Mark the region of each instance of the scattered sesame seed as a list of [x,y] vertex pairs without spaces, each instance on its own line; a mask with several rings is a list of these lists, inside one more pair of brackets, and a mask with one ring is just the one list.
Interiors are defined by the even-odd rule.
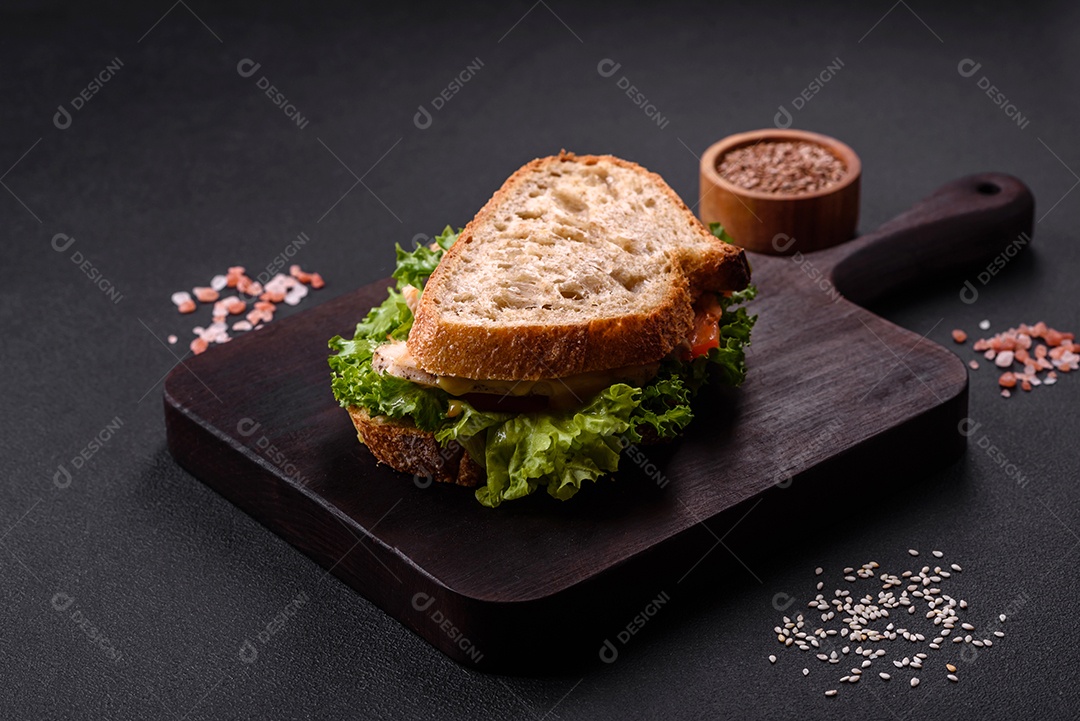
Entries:
[[817,567],[815,570],[815,575],[821,575],[823,572],[823,568],[821,567]]
[[[839,679],[840,683],[856,684],[874,660],[889,653],[885,648],[871,648],[867,645],[899,640],[911,644],[926,644],[915,653],[892,662],[897,668],[919,670],[932,664],[926,651],[939,651],[948,636],[955,643],[968,643],[977,648],[992,646],[989,636],[1004,637],[1001,631],[986,632],[987,638],[974,637],[975,626],[960,614],[968,608],[967,601],[948,595],[940,585],[951,576],[939,566],[908,570],[899,574],[873,570],[880,567],[873,561],[844,569],[844,588],[834,588],[832,595],[824,591],[824,581],[815,579],[818,594],[807,605],[821,617],[821,625],[807,626],[803,616],[787,617],[773,630],[785,647],[795,645],[804,652],[814,647],[818,660],[831,664],[839,664],[852,654],[855,667]],[[913,615],[916,609],[934,626],[930,642],[927,635],[916,630],[921,621]],[[869,587],[852,591],[848,585],[861,580],[881,585],[880,591]],[[907,624],[897,620],[896,614],[905,607],[912,616]],[[851,643],[842,647],[831,647],[829,636]],[[928,551],[937,559],[945,556],[941,550]],[[920,683],[918,678],[908,678],[913,688]],[[950,673],[956,673],[956,665],[945,664]],[[883,681],[892,678],[882,671],[879,676]],[[954,573],[962,570],[958,564],[951,564]],[[814,576],[822,576],[825,570],[818,567]],[[809,676],[809,668],[803,668],[803,677]],[[771,654],[770,663],[776,663],[777,657]],[[960,634],[953,634],[953,629],[961,629]],[[909,549],[916,556],[918,549]]]
[[1007,617],[1006,616],[1005,614],[1001,614],[1000,616],[999,614],[999,621],[1001,622],[1005,622]]
[[959,680],[957,676],[953,674],[946,675],[948,680],[955,683]]
[[951,565],[951,569],[956,572],[962,572],[962,567],[958,564],[954,563],[952,564]]
[[838,692],[836,689],[831,689],[826,691],[825,692],[825,696],[830,697],[836,696]]
[[978,325],[981,330],[988,330],[990,327],[990,320],[985,320],[980,321]]
[[916,557],[920,554],[919,553],[916,549],[909,549],[908,552],[911,556]]

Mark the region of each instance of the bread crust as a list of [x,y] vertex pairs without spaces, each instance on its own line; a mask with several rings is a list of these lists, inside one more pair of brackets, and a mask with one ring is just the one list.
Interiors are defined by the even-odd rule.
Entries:
[[[562,377],[585,372],[655,362],[668,354],[691,330],[693,322],[693,302],[702,292],[740,290],[749,283],[750,271],[743,249],[716,239],[661,177],[637,164],[608,155],[577,155],[563,151],[559,155],[535,159],[515,172],[472,219],[427,282],[408,340],[409,351],[423,369],[436,375],[495,380],[531,380]],[[455,260],[467,245],[473,242],[474,230],[489,223],[501,204],[534,171],[552,163],[571,162],[589,165],[604,161],[644,175],[684,212],[689,223],[712,251],[683,256],[681,282],[675,282],[662,303],[649,313],[591,321],[587,324],[493,326],[444,320],[435,301],[446,276],[454,272]]]
[[431,480],[467,487],[476,487],[485,481],[486,475],[483,468],[473,461],[459,444],[443,447],[437,442],[433,433],[421,430],[411,423],[399,421],[382,416],[371,416],[366,409],[358,406],[348,406],[347,410],[357,431],[360,442],[367,446],[376,459],[397,471],[414,475],[418,484],[425,485]]

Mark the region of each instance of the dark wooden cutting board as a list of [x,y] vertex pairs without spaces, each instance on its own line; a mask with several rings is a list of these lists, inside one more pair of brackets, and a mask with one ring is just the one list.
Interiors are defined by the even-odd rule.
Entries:
[[[718,538],[700,524],[741,515],[752,500],[778,486],[815,485],[823,467],[835,478],[909,467],[915,457],[923,468],[955,459],[966,446],[957,426],[967,411],[967,368],[954,354],[857,306],[940,272],[978,269],[1023,232],[1031,233],[1034,201],[1026,186],[1008,175],[985,174],[954,181],[877,231],[837,247],[796,258],[752,255],[753,277],[760,292],[751,309],[759,315],[749,356],[750,378],[739,391],[705,391],[695,407],[698,417],[681,441],[624,457],[618,481],[599,483],[564,504],[542,494],[492,509],[480,506],[470,490],[431,484],[377,465],[330,392],[326,341],[335,334],[350,335],[358,320],[385,297],[386,282],[374,283],[190,359],[165,380],[165,409],[169,450],[183,467],[442,651],[463,664],[504,672],[559,668],[587,657],[595,660],[611,630],[625,627],[646,600],[661,593],[658,579],[683,577]],[[829,502],[805,487],[801,503]]]

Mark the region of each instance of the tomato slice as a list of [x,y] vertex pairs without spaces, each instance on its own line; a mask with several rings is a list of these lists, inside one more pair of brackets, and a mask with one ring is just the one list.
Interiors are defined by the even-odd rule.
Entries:
[[693,331],[690,341],[690,357],[694,358],[706,355],[713,348],[719,347],[719,321],[722,315],[722,308],[713,294],[707,294],[697,303]]
[[691,358],[707,355],[710,349],[719,347],[719,328],[718,319],[714,319],[708,316],[699,316],[695,321],[694,335],[691,344]]

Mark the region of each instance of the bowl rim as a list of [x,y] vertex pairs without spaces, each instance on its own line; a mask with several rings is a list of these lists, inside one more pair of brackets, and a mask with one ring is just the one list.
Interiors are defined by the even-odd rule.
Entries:
[[[861,160],[852,148],[836,138],[807,130],[767,128],[729,135],[713,144],[701,155],[700,171],[710,182],[733,194],[764,201],[775,201],[812,200],[842,192],[859,180],[861,173]],[[792,141],[801,140],[822,146],[843,162],[846,168],[844,178],[833,186],[816,191],[800,193],[759,191],[744,188],[724,179],[717,170],[717,161],[725,154],[736,148],[766,140]]]

